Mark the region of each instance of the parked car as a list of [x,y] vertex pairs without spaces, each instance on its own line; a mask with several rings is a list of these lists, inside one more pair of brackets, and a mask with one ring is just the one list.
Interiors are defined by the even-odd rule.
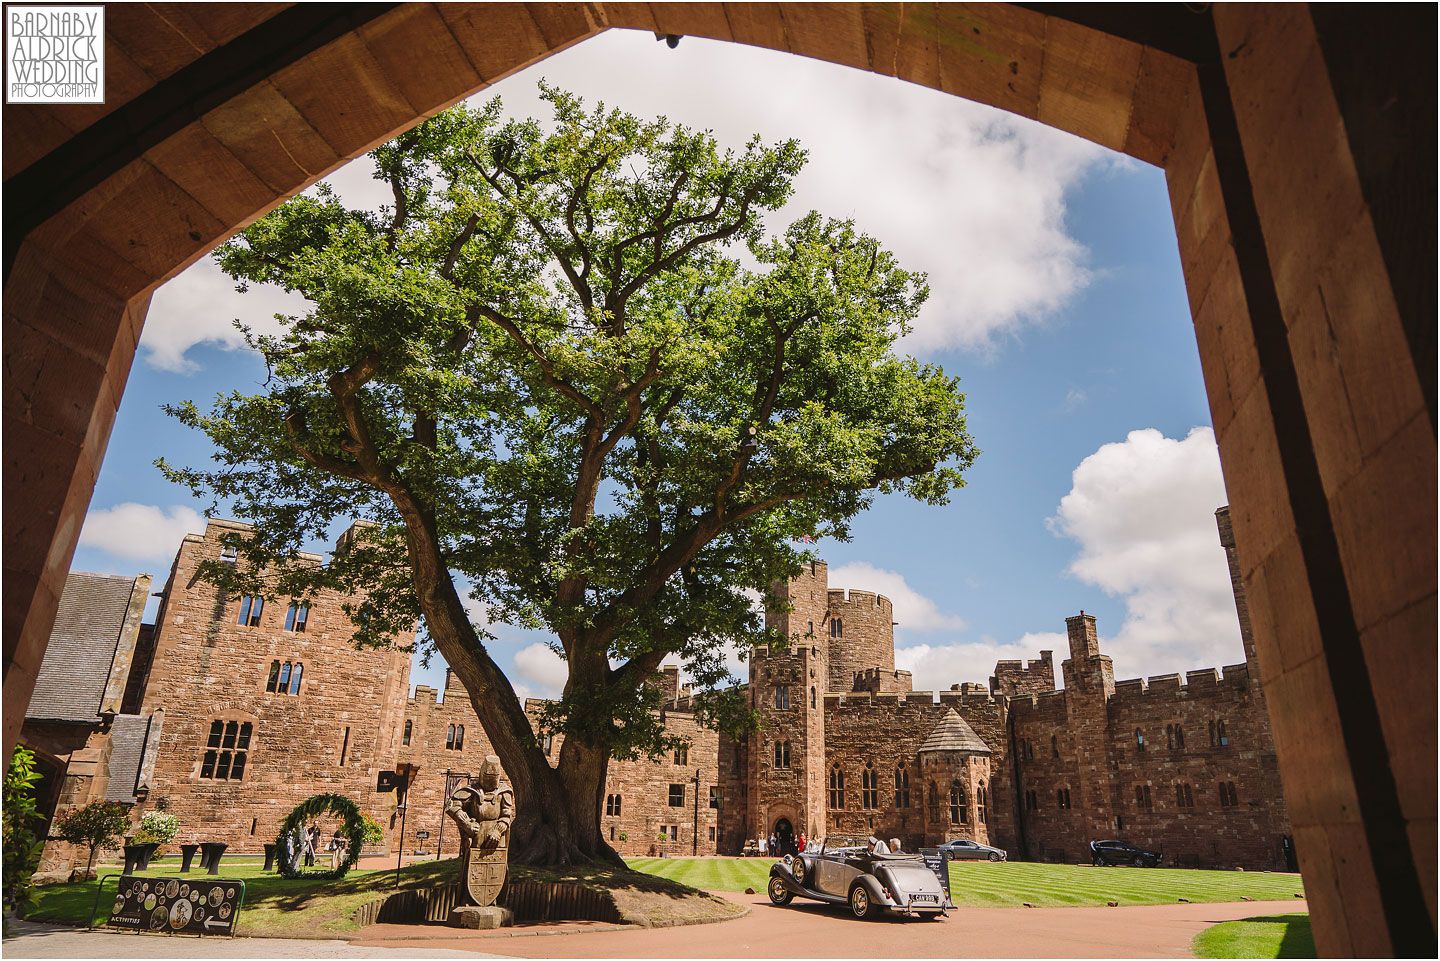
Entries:
[[1127,864],[1139,867],[1157,867],[1163,862],[1163,855],[1159,852],[1143,849],[1127,842],[1116,840],[1105,840],[1090,842],[1093,863],[1097,866]]
[[1003,850],[970,840],[958,839],[938,845],[940,850],[948,853],[950,860],[963,860],[967,859],[984,860],[995,862],[1007,860],[1007,853]]
[[798,896],[835,904],[848,904],[856,918],[867,919],[885,913],[933,920],[947,914],[952,904],[938,877],[918,854],[879,854],[868,851],[863,841],[851,838],[836,838],[810,842],[803,853],[786,856],[772,866],[766,891],[772,903],[783,906]]

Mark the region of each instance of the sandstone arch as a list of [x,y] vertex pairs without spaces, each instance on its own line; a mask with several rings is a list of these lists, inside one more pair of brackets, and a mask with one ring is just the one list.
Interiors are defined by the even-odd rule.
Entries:
[[1110,13],[1081,5],[837,4],[417,4],[110,5],[108,103],[99,106],[5,106],[4,694],[6,755],[14,745],[153,289],[274,204],[426,114],[604,28],[625,27],[762,45],[895,76],[1014,111],[1165,167],[1291,815],[1323,953],[1433,953],[1435,941],[1435,357],[1434,128],[1418,141],[1406,124],[1435,117],[1433,73],[1412,83],[1406,65],[1432,62],[1433,8],[1380,18],[1335,8],[1170,5]]

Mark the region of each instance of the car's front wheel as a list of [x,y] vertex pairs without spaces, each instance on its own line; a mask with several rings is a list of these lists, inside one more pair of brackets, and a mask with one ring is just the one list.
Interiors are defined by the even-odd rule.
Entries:
[[998,862],[1002,860],[1001,855],[997,852],[993,852],[989,854],[989,860],[992,862]]
[[793,894],[779,877],[772,877],[768,883],[767,893],[772,903],[781,906],[787,905],[793,899]]
[[1132,865],[1136,867],[1143,867],[1147,866],[1146,858],[1137,854],[1132,861]]
[[850,891],[849,901],[852,912],[856,918],[863,920],[875,916],[876,910],[870,897],[870,893],[863,885],[857,884]]

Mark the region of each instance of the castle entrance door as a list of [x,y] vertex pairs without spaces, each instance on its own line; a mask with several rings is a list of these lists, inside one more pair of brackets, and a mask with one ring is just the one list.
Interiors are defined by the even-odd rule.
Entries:
[[788,818],[781,818],[775,823],[774,832],[777,841],[775,854],[778,856],[796,853],[796,848],[793,835],[793,828]]

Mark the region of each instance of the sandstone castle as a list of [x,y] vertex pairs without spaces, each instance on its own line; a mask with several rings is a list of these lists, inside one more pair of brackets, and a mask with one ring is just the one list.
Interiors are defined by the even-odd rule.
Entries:
[[[1099,650],[1094,616],[1067,617],[1068,648],[1058,689],[1051,651],[1030,662],[1000,661],[986,685],[964,682],[942,692],[913,692],[909,673],[895,669],[892,602],[880,594],[832,588],[821,560],[774,592],[784,601],[769,622],[794,640],[786,650],[753,652],[744,689],[764,722],[758,733],[739,743],[699,726],[674,667],[659,674],[666,728],[689,738],[689,746],[657,761],[611,762],[601,829],[621,854],[736,854],[758,834],[897,836],[909,848],[965,837],[1007,850],[1012,859],[1070,861],[1087,858],[1089,840],[1119,838],[1162,851],[1172,864],[1295,870],[1290,831],[1225,508],[1217,513],[1242,629],[1245,662],[1213,670],[1116,682],[1111,659]],[[245,526],[212,520],[203,534],[187,535],[170,573],[154,629],[138,624],[148,580],[71,575],[52,647],[88,675],[41,681],[21,736],[47,770],[40,806],[54,812],[101,796],[179,815],[182,841],[221,840],[233,851],[259,851],[294,805],[317,792],[346,793],[385,826],[388,850],[451,854],[459,842],[441,815],[445,796],[492,751],[463,690],[447,676],[446,691],[409,687],[409,656],[399,651],[357,651],[341,597],[322,597],[310,606],[229,598],[193,577],[200,559],[225,559],[220,534]],[[413,781],[401,819],[396,795],[375,792],[381,770],[409,770]],[[64,867],[68,852],[52,842],[41,869]],[[561,738],[538,731],[544,750],[557,758]]]

